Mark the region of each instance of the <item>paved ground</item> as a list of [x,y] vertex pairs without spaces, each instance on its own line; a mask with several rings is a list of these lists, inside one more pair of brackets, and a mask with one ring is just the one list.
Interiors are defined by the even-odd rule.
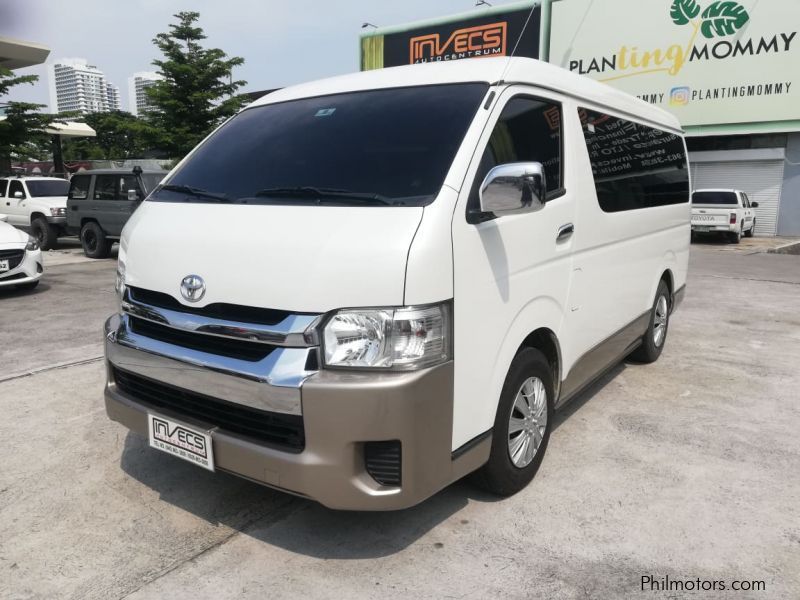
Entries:
[[391,514],[340,513],[225,475],[214,475],[147,448],[144,441],[106,418],[102,406],[101,322],[114,308],[114,261],[85,261],[76,256],[49,261],[45,280],[34,293],[0,293],[0,440],[0,598],[348,598],[684,598],[684,594],[640,592],[641,577],[722,580],[765,580],[766,592],[687,594],[691,598],[800,598],[800,419],[798,358],[800,347],[800,257],[746,253],[712,244],[694,245],[687,299],[673,321],[666,350],[655,366],[621,365],[559,415],[544,463],[534,484],[513,498],[497,501],[460,482],[415,509]]

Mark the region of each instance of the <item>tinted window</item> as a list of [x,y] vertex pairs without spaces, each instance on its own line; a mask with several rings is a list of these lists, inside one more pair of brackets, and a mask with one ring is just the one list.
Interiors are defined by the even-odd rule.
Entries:
[[79,199],[83,199],[87,198],[89,189],[90,176],[86,175],[76,175],[71,178],[70,187],[68,198]]
[[697,191],[692,194],[692,204],[708,204],[731,205],[737,205],[738,203],[735,192],[713,191]]
[[25,199],[26,195],[23,186],[21,182],[17,180],[12,180],[9,187],[8,194],[9,197],[14,197],[14,193],[20,192]]
[[615,212],[689,202],[689,183],[687,165],[683,142],[678,135],[594,111],[579,108],[579,115],[590,160],[599,204],[604,212]]
[[0,180],[0,198],[5,197],[5,193],[8,185],[8,181],[6,180]]
[[94,192],[93,196],[95,200],[115,200],[117,197],[117,184],[120,177],[115,175],[98,175],[95,180]]
[[[440,190],[455,154],[488,88],[487,84],[471,83],[365,91],[303,99],[252,108],[238,114],[206,141],[169,181],[170,185],[190,186],[248,202],[307,202],[310,198],[262,191],[279,188],[313,188],[379,195],[397,204],[428,204]],[[186,194],[159,189],[150,200],[182,201]],[[190,197],[189,200],[204,201],[209,199]]]
[[28,189],[32,197],[51,197],[66,196],[68,192],[70,185],[68,181],[55,178],[51,180],[27,180]]
[[128,200],[128,190],[135,190],[137,194],[137,198],[142,199],[144,196],[141,190],[135,175],[127,175],[119,177],[119,186],[118,199],[124,200]]
[[166,174],[167,173],[145,173],[141,175],[141,179],[144,185],[145,189],[145,194],[150,193],[159,184]]

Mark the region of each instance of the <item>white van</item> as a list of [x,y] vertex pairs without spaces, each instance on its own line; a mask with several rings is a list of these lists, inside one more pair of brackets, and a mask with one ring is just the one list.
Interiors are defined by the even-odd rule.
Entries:
[[528,484],[543,460],[556,410],[627,355],[642,363],[657,360],[666,342],[670,315],[684,293],[690,241],[689,171],[680,125],[672,115],[609,87],[532,59],[487,59],[371,71],[288,88],[259,99],[220,127],[179,164],[133,215],[122,234],[118,278],[122,309],[105,324],[108,382],[105,393],[108,416],[150,439],[150,445],[208,469],[228,472],[341,509],[395,509],[415,505],[471,471],[488,490],[507,496]]

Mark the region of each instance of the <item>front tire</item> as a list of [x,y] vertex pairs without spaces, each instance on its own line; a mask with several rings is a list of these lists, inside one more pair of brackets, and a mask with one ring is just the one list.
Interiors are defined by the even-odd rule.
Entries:
[[35,217],[31,224],[31,229],[33,236],[38,242],[42,250],[49,250],[55,247],[57,242],[57,230],[43,217]]
[[553,414],[554,388],[551,368],[544,355],[539,350],[527,348],[518,353],[512,362],[502,390],[492,434],[492,443],[489,461],[472,477],[476,484],[489,492],[502,496],[509,496],[523,489],[533,478],[542,462],[548,443],[552,426]]
[[102,229],[97,223],[92,221],[85,224],[81,230],[80,237],[84,253],[89,258],[97,259],[108,258],[111,246]]
[[669,324],[670,310],[670,296],[669,289],[665,281],[661,280],[658,287],[648,323],[648,329],[642,338],[640,346],[630,354],[630,358],[637,362],[646,363],[653,363],[659,358],[666,342]]

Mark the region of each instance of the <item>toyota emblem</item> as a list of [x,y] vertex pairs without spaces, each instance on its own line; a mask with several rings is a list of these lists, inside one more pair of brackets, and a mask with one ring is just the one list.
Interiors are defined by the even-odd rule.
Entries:
[[201,300],[205,294],[206,288],[203,278],[197,275],[192,274],[183,278],[180,288],[182,297],[189,302],[197,302]]

